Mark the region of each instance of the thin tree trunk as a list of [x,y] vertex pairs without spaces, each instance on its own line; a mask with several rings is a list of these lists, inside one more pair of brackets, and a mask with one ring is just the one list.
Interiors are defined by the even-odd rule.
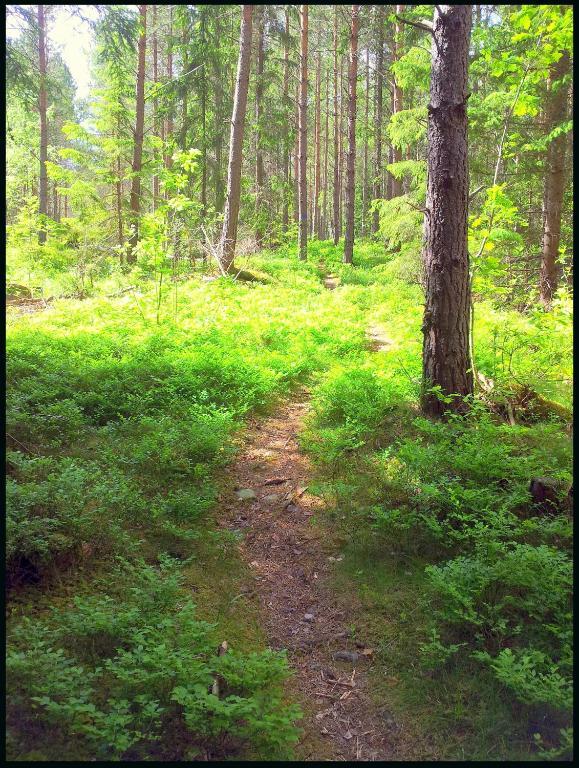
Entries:
[[[402,53],[402,46],[401,41],[402,31],[401,22],[396,20],[394,29],[393,62],[398,61]],[[392,94],[392,115],[396,114],[403,109],[403,99],[402,90],[394,76],[394,86]],[[396,197],[402,195],[402,180],[392,177],[392,197]],[[396,147],[392,147],[393,157],[392,163],[396,163],[402,161],[402,150]],[[396,15],[402,14],[404,10],[405,5],[396,5]]]
[[262,132],[262,103],[264,87],[264,42],[265,6],[257,6],[257,46],[256,69],[255,102],[255,109],[256,131],[255,135],[256,147],[256,161],[255,172],[256,194],[255,198],[256,210],[256,223],[255,237],[258,248],[262,247],[264,234],[260,222],[260,215],[263,198],[264,176],[264,167],[261,136]]
[[[48,184],[46,163],[48,158],[47,94],[46,87],[47,63],[45,6],[40,4],[37,8],[38,34],[39,76],[39,95],[38,104],[40,123],[40,160],[39,183],[39,214],[48,216]],[[46,223],[42,222],[38,234],[38,243],[43,245],[46,241]]]
[[140,33],[138,43],[138,64],[136,86],[136,121],[133,148],[132,179],[130,201],[132,232],[129,241],[129,249],[127,255],[127,261],[133,264],[136,260],[135,248],[139,239],[139,222],[140,210],[142,154],[144,129],[144,96],[146,49],[146,23],[147,5],[139,5]]
[[313,233],[320,239],[320,189],[321,153],[321,55],[320,51],[321,37],[318,32],[318,51],[316,59],[315,103],[314,158],[314,181],[313,204],[314,208],[313,221]]
[[[158,49],[157,26],[157,6],[153,4],[152,9],[153,39],[152,43],[153,51],[153,80],[156,87],[158,82]],[[160,182],[158,174],[155,174],[153,178],[153,210],[156,210],[160,194]],[[156,137],[159,129],[158,122],[158,99],[156,94],[153,100],[153,129]]]
[[355,168],[356,146],[356,93],[358,54],[357,52],[360,5],[352,5],[352,11],[350,41],[349,74],[348,119],[348,132],[349,136],[346,175],[346,221],[344,254],[343,261],[347,264],[352,264],[353,258],[355,211]]
[[[376,63],[376,101],[375,124],[375,138],[374,199],[381,199],[382,195],[382,131],[383,109],[383,74],[382,72],[384,64],[384,9],[381,4],[376,7],[377,42]],[[374,209],[372,223],[372,230],[375,234],[379,231],[379,211]]]
[[[288,109],[288,113],[284,128],[283,174],[285,188],[284,191],[282,213],[282,232],[288,231],[289,221],[290,160],[289,131],[289,125],[290,115]],[[289,100],[289,37],[290,33],[288,8],[286,6],[285,11],[285,28],[284,51],[283,98],[284,110],[288,108]]]
[[[207,110],[207,79],[206,68],[204,65],[201,69],[201,108],[202,130],[202,145],[201,149],[202,153],[201,202],[202,207],[201,214],[202,221],[205,222],[207,211]],[[201,38],[203,49],[205,49],[206,43],[206,9],[202,6],[200,10],[201,16]],[[185,97],[184,103],[186,106],[186,100],[187,88],[184,89]],[[187,117],[185,112],[184,119],[186,121]],[[186,129],[183,134],[186,136]],[[187,122],[184,122],[185,127]]]
[[[173,7],[169,6],[169,12],[170,16],[169,21],[169,34],[167,44],[167,73],[168,81],[171,82],[173,77],[173,43],[172,39],[173,31]],[[166,141],[170,142],[172,138],[174,128],[173,121],[173,104],[172,98],[168,108],[165,133]],[[172,167],[172,159],[171,152],[166,152],[164,161],[166,169]]]
[[240,201],[242,161],[243,153],[243,139],[247,102],[251,54],[252,26],[252,14],[254,6],[243,4],[237,74],[231,128],[228,170],[227,192],[220,250],[220,262],[222,270],[227,273],[234,271],[234,261]]
[[[223,125],[224,121],[223,110],[223,98],[222,73],[217,59],[213,56],[213,79],[215,94],[214,125],[215,135],[215,163],[214,176],[215,198],[215,209],[220,214],[223,210],[225,201],[225,197],[222,168],[223,164]],[[214,46],[219,44],[222,31],[219,16],[215,20],[215,35]]]
[[334,36],[333,40],[334,50],[334,102],[333,106],[334,110],[333,114],[334,120],[334,163],[333,196],[333,235],[334,245],[337,245],[341,235],[340,228],[340,186],[339,182],[340,164],[340,124],[338,118],[338,6],[334,5]]
[[365,94],[364,134],[363,174],[362,183],[362,235],[366,235],[367,225],[368,191],[368,142],[369,120],[369,90],[370,77],[369,54],[369,48],[367,45],[366,50],[366,71]]
[[294,195],[294,222],[299,225],[299,76],[296,80],[295,117],[294,115],[295,125],[295,136],[293,156],[294,174],[294,185],[293,189]]
[[[539,284],[541,301],[546,309],[550,309],[553,297],[558,285],[558,273],[557,260],[560,242],[561,223],[565,185],[565,162],[567,138],[566,134],[561,134],[549,143],[546,157],[543,196],[543,223],[542,254]],[[570,73],[570,58],[566,51],[557,62],[552,64],[549,79],[549,93],[546,110],[546,131],[551,132],[566,119],[569,84],[559,82]]]
[[[423,377],[422,408],[428,415],[440,415],[447,410],[461,411],[464,407],[462,397],[473,393],[473,380],[469,351],[469,317],[470,297],[469,260],[467,243],[468,193],[467,111],[468,55],[472,14],[470,5],[444,6],[435,7],[433,27],[431,83],[428,109],[427,192],[425,226],[425,308],[423,324]],[[438,387],[444,396],[460,395],[449,403],[444,403],[431,391],[431,387]]]
[[329,100],[330,78],[330,74],[328,70],[326,73],[326,92],[325,105],[324,158],[323,189],[322,214],[321,233],[320,238],[327,239],[327,202],[328,180],[328,159],[329,137]]
[[344,102],[343,79],[343,67],[341,63],[340,68],[340,87],[339,85],[340,99],[339,128],[339,177],[338,181],[339,197],[339,224],[338,229],[341,237],[342,230],[343,214],[343,191],[344,185],[343,181],[344,175],[344,159],[343,144],[344,122]]
[[308,72],[307,68],[308,46],[308,6],[303,4],[300,8],[300,82],[299,105],[299,256],[300,260],[307,260],[307,226],[308,222],[307,211],[307,87]]

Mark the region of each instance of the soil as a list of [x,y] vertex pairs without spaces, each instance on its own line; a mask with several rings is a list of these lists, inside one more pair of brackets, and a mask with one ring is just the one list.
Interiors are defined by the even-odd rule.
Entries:
[[[231,490],[222,498],[221,525],[242,534],[240,553],[254,575],[250,592],[262,603],[264,628],[270,647],[287,650],[289,663],[295,674],[292,686],[305,714],[302,726],[304,734],[298,750],[304,760],[344,760],[364,761],[401,759],[397,736],[400,728],[389,713],[372,699],[368,671],[372,663],[373,650],[353,641],[349,633],[351,603],[344,605],[332,590],[332,572],[341,555],[336,543],[316,518],[323,509],[323,501],[307,491],[311,471],[307,458],[300,452],[297,439],[309,406],[306,391],[293,400],[281,406],[275,415],[264,422],[250,421],[244,449],[229,469]],[[255,493],[255,497],[240,499],[237,492],[250,489]]]

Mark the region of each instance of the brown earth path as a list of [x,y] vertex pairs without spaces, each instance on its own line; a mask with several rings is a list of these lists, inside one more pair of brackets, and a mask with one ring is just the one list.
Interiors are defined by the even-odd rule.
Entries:
[[298,749],[303,760],[376,760],[401,759],[396,743],[399,727],[390,715],[372,700],[367,672],[372,660],[372,651],[350,640],[348,606],[340,604],[340,598],[331,589],[332,571],[340,554],[327,532],[311,517],[323,509],[323,501],[306,490],[311,470],[307,459],[299,450],[297,437],[308,409],[308,392],[301,392],[296,398],[280,407],[276,414],[264,422],[250,421],[244,448],[228,471],[231,489],[223,497],[221,525],[244,535],[238,549],[255,577],[251,594],[259,599],[263,608],[264,630],[271,648],[288,650],[288,661],[295,674],[291,685],[304,710],[303,737]]

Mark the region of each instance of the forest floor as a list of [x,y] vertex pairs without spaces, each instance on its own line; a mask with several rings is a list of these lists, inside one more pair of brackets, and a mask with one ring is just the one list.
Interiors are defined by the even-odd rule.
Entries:
[[253,574],[253,593],[262,603],[266,635],[273,649],[287,649],[289,663],[295,673],[292,687],[304,711],[303,736],[298,749],[303,759],[366,760],[400,759],[409,750],[402,745],[401,729],[385,706],[378,707],[372,699],[367,671],[372,663],[373,649],[350,635],[356,597],[337,595],[330,585],[336,562],[340,562],[339,545],[315,516],[324,509],[322,499],[307,492],[310,470],[308,459],[300,452],[297,439],[308,407],[307,392],[303,390],[297,398],[280,406],[276,414],[264,422],[255,421],[249,425],[246,446],[229,469],[229,488],[222,507],[221,525],[243,536],[238,550]]

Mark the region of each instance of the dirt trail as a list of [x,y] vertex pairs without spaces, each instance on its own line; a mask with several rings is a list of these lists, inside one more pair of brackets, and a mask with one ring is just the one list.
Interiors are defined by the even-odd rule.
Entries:
[[271,647],[277,649],[287,648],[290,666],[296,671],[293,686],[305,710],[305,735],[299,748],[306,760],[385,760],[394,758],[397,726],[391,717],[371,702],[366,671],[372,662],[371,649],[359,647],[350,639],[348,610],[331,591],[332,572],[340,555],[321,527],[312,523],[311,517],[322,509],[323,501],[307,492],[310,469],[307,459],[298,449],[297,436],[308,408],[307,393],[303,392],[293,401],[285,404],[267,421],[250,423],[244,450],[229,469],[232,488],[224,502],[222,525],[243,534],[240,551],[255,577],[253,592],[263,604],[264,628]]

